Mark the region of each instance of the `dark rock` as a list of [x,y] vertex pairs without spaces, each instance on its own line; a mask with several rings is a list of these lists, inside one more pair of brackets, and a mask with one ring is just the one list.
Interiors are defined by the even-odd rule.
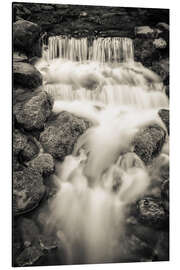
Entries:
[[28,137],[27,139],[27,143],[24,148],[20,155],[23,161],[27,162],[28,161],[32,159],[38,154],[39,150],[38,146],[37,145],[34,141],[32,137]]
[[167,129],[169,135],[169,110],[165,109],[160,109],[158,113],[160,117],[164,123]]
[[163,59],[157,62],[155,61],[152,62],[151,70],[152,70],[156,73],[162,78],[163,82],[167,80],[167,77],[169,81],[169,59]]
[[166,133],[162,128],[156,125],[152,126],[150,126],[140,131],[135,137],[133,142],[134,148],[134,152],[143,160],[145,164],[147,164],[155,157],[159,154],[165,141]]
[[151,67],[153,61],[159,61],[160,57],[160,53],[159,50],[157,50],[153,44],[153,39],[150,38],[146,39],[139,38],[135,38],[134,41],[134,55],[135,61],[140,62],[145,66],[147,67]]
[[38,248],[35,246],[30,247],[32,246],[25,248],[22,253],[18,256],[16,260],[17,266],[22,267],[27,266],[31,266],[36,262],[44,255],[42,251],[40,251],[42,250]]
[[45,192],[45,187],[43,184],[43,179],[40,173],[37,171],[31,168],[25,168],[21,171],[18,171],[13,173],[13,214],[15,215],[19,215],[26,212],[30,211],[36,207],[37,207]]
[[[37,46],[39,45],[39,41],[41,29],[38,25],[29,21],[23,20],[19,20],[14,23],[13,24],[13,43],[14,51],[24,52],[27,56],[35,56],[33,55],[41,56],[41,53],[40,48],[39,46],[39,51],[38,53]],[[23,12],[27,13],[27,8],[25,12],[24,10],[21,12],[25,13]]]
[[53,105],[53,100],[51,96],[49,94],[45,92],[40,92],[42,93],[39,93],[24,104],[23,103],[17,104],[14,107],[14,113],[17,123],[27,130],[39,130],[43,128],[44,124],[51,113]]
[[24,247],[37,245],[38,241],[39,233],[40,235],[39,230],[35,223],[32,219],[28,218],[20,218],[19,223],[19,229],[21,237]]
[[157,244],[154,250],[154,252],[157,257],[157,261],[168,261],[169,259],[169,233],[167,232],[161,232],[159,235]]
[[33,97],[37,95],[43,91],[42,87],[39,87],[35,89],[31,89],[18,87],[14,87],[13,90],[13,105],[15,105],[23,103],[23,104],[30,100]]
[[29,162],[28,165],[29,166],[33,168],[38,170],[44,177],[48,176],[54,172],[55,168],[55,166],[53,158],[50,154],[45,153],[41,153],[43,154],[40,154],[34,159]]
[[65,156],[71,154],[73,150],[74,145],[76,142],[79,136],[84,133],[87,128],[87,126],[84,120],[75,116],[70,113],[66,112],[61,112],[54,120],[50,121],[46,124],[45,130],[41,133],[40,137],[40,141],[45,151],[49,153],[55,158],[62,160],[63,160]]
[[24,149],[27,143],[27,137],[18,130],[14,130],[13,133],[13,151],[14,155],[18,155],[20,152],[21,151]]
[[163,22],[159,22],[156,26],[158,28],[163,31],[169,31],[169,25],[168,24]]
[[153,227],[159,229],[166,228],[168,224],[168,216],[164,208],[161,200],[156,198],[150,197],[146,197],[146,198],[139,200],[137,204],[138,216],[139,222],[148,226]]
[[32,136],[27,136],[18,130],[16,129],[14,129],[13,134],[13,150],[15,170],[16,170],[16,166],[19,164],[17,162],[21,161],[19,160],[21,159],[23,163],[30,160],[38,154],[39,150],[39,149]]
[[13,82],[14,86],[24,87],[26,88],[33,89],[39,87],[41,84],[42,86],[42,76],[40,72],[33,66],[27,63],[21,62],[14,62],[13,65]]

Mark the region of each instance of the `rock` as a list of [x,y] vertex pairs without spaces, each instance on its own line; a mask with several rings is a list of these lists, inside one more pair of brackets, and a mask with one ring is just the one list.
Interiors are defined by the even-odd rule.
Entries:
[[160,109],[158,113],[161,119],[164,123],[167,129],[169,135],[169,110],[165,109]]
[[151,67],[153,61],[159,61],[160,57],[160,53],[159,50],[157,50],[153,44],[153,39],[148,39],[150,38],[145,39],[139,38],[136,37],[134,40],[134,55],[135,61],[140,62],[145,66],[149,68],[150,67]]
[[38,154],[39,150],[39,149],[32,136],[27,136],[18,130],[16,129],[14,129],[13,134],[13,149],[14,161],[14,165],[16,165],[16,162],[20,160],[23,162],[21,163],[23,163],[30,160]]
[[23,20],[19,20],[14,23],[13,24],[13,43],[14,51],[24,52],[27,56],[35,56],[33,55],[41,56],[40,47],[39,48],[39,53],[37,50],[38,44],[39,46],[39,41],[38,41],[40,37],[41,29],[38,25],[29,21]]
[[42,76],[40,72],[33,66],[27,63],[21,62],[13,62],[13,85],[17,87],[18,86],[27,88],[32,89],[39,87],[41,84],[42,86]]
[[152,70],[156,73],[161,77],[163,82],[165,81],[166,86],[167,85],[167,81],[166,83],[167,79],[169,82],[169,59],[165,58],[167,59],[163,59],[157,62],[156,61],[152,62],[151,70]]
[[21,103],[23,103],[23,104],[30,100],[33,97],[37,95],[43,91],[43,88],[41,87],[39,87],[35,89],[31,89],[18,87],[14,87],[13,90],[13,106],[15,105],[20,106]]
[[133,142],[134,148],[134,152],[143,160],[145,164],[147,164],[152,161],[153,158],[157,156],[160,152],[165,141],[166,133],[160,126],[156,125],[152,126],[150,126],[146,128],[141,130],[135,137]]
[[24,149],[27,143],[27,137],[18,130],[15,129],[13,132],[13,153],[14,155],[18,155],[20,152],[21,151]]
[[157,38],[159,39],[155,39],[153,42],[154,47],[157,49],[162,49],[166,48],[167,44],[165,40],[162,38]]
[[28,165],[33,168],[39,171],[44,177],[48,176],[54,172],[55,168],[55,166],[53,158],[50,154],[45,153],[41,153],[43,154],[40,154],[34,159],[29,162]]
[[148,226],[153,227],[158,229],[162,229],[167,227],[168,223],[168,217],[167,213],[166,213],[161,200],[157,198],[150,197],[146,197],[138,201],[137,206],[138,214],[138,218],[139,222]]
[[19,218],[19,229],[21,237],[24,247],[37,245],[39,236],[39,230],[37,226],[33,220],[29,218]]
[[37,207],[45,192],[45,187],[43,184],[43,179],[41,175],[38,171],[31,168],[25,168],[21,171],[18,171],[13,173],[13,214],[16,216],[30,211],[36,207]]
[[26,55],[22,53],[13,52],[13,63],[16,62],[28,62],[28,59]]
[[169,31],[169,25],[168,24],[163,22],[159,22],[156,26],[157,28],[163,31],[166,30],[164,31]]
[[154,38],[156,35],[156,31],[150,27],[148,26],[137,26],[139,27],[135,27],[135,35],[138,37],[145,38],[149,37],[147,38]]
[[76,142],[79,136],[84,133],[87,128],[86,122],[82,119],[77,117],[70,113],[66,112],[61,112],[54,120],[47,122],[47,123],[44,130],[41,134],[40,137],[40,141],[45,151],[49,153],[55,158],[62,160],[63,160],[65,156],[71,154],[73,150],[74,145]]
[[154,252],[157,258],[156,260],[159,261],[168,261],[169,259],[169,233],[167,232],[160,232],[158,239],[158,241],[156,247],[154,248]]
[[50,115],[52,110],[53,104],[53,100],[51,96],[52,95],[50,95],[44,91],[39,93],[24,104],[23,103],[17,104],[16,104],[14,108],[14,112],[15,118],[18,124],[28,131],[33,130],[41,130],[44,126],[45,123],[47,119]]
[[23,161],[26,162],[32,159],[38,154],[39,150],[39,149],[36,143],[34,142],[33,137],[29,137],[31,136],[27,137],[27,143],[24,148],[20,155]]
[[44,255],[42,251],[40,251],[42,250],[38,248],[35,246],[30,247],[32,246],[25,248],[22,252],[17,258],[16,260],[17,266],[22,267],[27,266],[31,266],[36,262]]

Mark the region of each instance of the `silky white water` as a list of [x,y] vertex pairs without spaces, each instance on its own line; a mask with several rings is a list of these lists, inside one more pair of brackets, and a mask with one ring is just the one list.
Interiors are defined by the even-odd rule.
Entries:
[[[78,140],[71,155],[66,157],[64,162],[56,164],[56,174],[52,177],[59,189],[55,197],[51,202],[44,226],[48,230],[53,231],[62,242],[66,250],[67,264],[76,263],[102,263],[123,260],[124,246],[121,240],[125,232],[126,211],[129,204],[135,201],[148,191],[151,180],[147,169],[143,163],[133,152],[132,140],[140,129],[151,124],[157,124],[166,129],[157,113],[160,108],[168,108],[168,100],[164,92],[163,84],[157,75],[140,64],[133,61],[133,53],[132,40],[112,39],[95,40],[89,49],[86,39],[77,40],[53,37],[49,39],[48,56],[43,59],[36,64],[43,76],[44,90],[52,94],[55,99],[53,111],[57,113],[67,111],[77,116],[83,117],[91,121],[92,125]],[[120,58],[122,62],[116,61]]]

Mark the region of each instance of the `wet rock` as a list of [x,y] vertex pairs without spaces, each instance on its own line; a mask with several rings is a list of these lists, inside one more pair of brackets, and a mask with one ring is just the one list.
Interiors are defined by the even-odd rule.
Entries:
[[165,141],[166,133],[162,128],[157,125],[153,125],[155,126],[150,126],[140,131],[135,137],[133,142],[134,148],[134,152],[143,160],[145,164],[147,164],[155,157],[159,154]]
[[13,82],[14,86],[24,87],[26,88],[33,89],[39,87],[41,84],[42,86],[42,76],[40,72],[33,66],[28,63],[20,62],[13,62]]
[[167,129],[169,135],[169,110],[165,109],[160,109],[158,113],[160,117],[164,123]]
[[45,192],[45,187],[43,184],[43,179],[40,173],[37,171],[31,168],[25,168],[21,171],[18,171],[13,173],[13,214],[15,215],[19,215],[30,211],[36,207],[37,207]]
[[[36,56],[40,56],[41,55],[40,48],[39,49],[39,53],[37,50],[35,54],[34,48],[36,48],[40,37],[41,29],[38,25],[32,22],[24,20],[19,20],[14,23],[13,24],[13,43],[14,51],[18,51],[23,52],[28,56],[33,56],[37,54],[39,54]],[[27,9],[22,11],[20,12],[24,13],[27,13]],[[23,14],[19,14],[20,16]]]
[[42,250],[38,248],[35,246],[30,247],[32,246],[25,248],[22,253],[18,256],[16,260],[17,266],[21,267],[26,266],[31,266],[36,262],[44,255],[42,251],[40,251]]
[[71,154],[73,150],[74,145],[76,142],[79,136],[84,133],[87,128],[86,124],[84,120],[75,116],[70,113],[66,112],[61,112],[54,120],[50,121],[48,121],[44,130],[41,134],[40,137],[40,142],[46,152],[50,153],[53,157],[58,159],[63,160],[65,156]]
[[156,198],[150,197],[146,197],[146,198],[139,200],[137,204],[138,216],[139,222],[146,225],[151,227],[151,226],[158,229],[161,228],[166,228],[168,225],[168,217],[167,213],[166,213],[161,200]]
[[55,168],[55,166],[53,158],[50,154],[45,153],[41,153],[43,154],[40,154],[35,158],[28,163],[29,166],[39,171],[44,177],[48,176],[54,172]]
[[30,160],[36,156],[38,154],[39,150],[39,149],[32,136],[28,136],[16,129],[14,129],[13,134],[13,154],[14,170],[18,170],[19,165],[20,166],[19,162],[23,163]]
[[41,92],[35,96],[25,103],[16,104],[14,108],[14,112],[17,123],[23,127],[25,129],[29,131],[32,130],[39,130],[43,128],[44,124],[51,113],[53,105],[53,100],[51,96],[49,94],[45,92]]

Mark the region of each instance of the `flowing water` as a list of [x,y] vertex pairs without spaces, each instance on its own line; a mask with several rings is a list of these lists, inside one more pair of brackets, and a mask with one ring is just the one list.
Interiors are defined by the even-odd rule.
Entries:
[[49,230],[55,232],[58,238],[64,243],[67,259],[65,263],[69,264],[76,263],[99,263],[120,261],[124,259],[124,245],[121,240],[126,230],[125,223],[128,206],[148,191],[151,180],[147,170],[142,161],[132,154],[133,149],[132,140],[139,129],[149,125],[155,123],[165,128],[157,113],[160,108],[168,108],[168,100],[164,92],[164,87],[160,79],[156,74],[144,67],[139,63],[134,63],[133,42],[130,38],[98,38],[90,42],[87,38],[77,39],[60,36],[49,38],[48,48],[43,51],[43,58],[35,65],[43,75],[44,89],[55,97],[54,112],[67,111],[90,120],[94,124],[78,140],[71,155],[67,156],[64,161],[56,163],[56,173],[53,178],[59,190],[51,202],[44,226]]

